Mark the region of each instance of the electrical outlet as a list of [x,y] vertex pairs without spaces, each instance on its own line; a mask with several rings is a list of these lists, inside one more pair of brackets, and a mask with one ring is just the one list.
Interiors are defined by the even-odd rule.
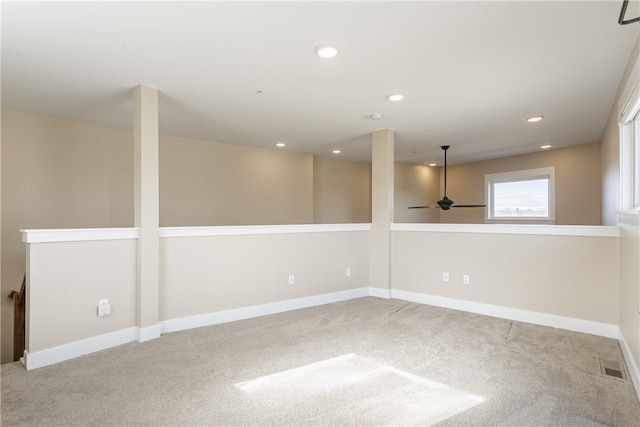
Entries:
[[295,278],[294,274],[289,274],[288,279],[288,284],[292,285],[295,284]]
[[443,272],[442,277],[443,282],[448,282],[450,281],[450,277],[448,272]]
[[469,285],[470,283],[470,275],[466,274],[464,275],[463,276],[463,284],[465,285]]
[[346,268],[346,272],[345,270],[346,277],[351,277],[352,272],[351,269],[352,268]]
[[97,314],[100,317],[106,316],[111,314],[111,306],[108,299],[102,299],[98,301]]

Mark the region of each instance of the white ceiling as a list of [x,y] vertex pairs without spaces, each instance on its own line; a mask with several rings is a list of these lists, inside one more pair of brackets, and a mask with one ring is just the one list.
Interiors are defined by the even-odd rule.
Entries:
[[[451,144],[450,157],[453,163],[534,151],[544,142],[559,147],[600,141],[625,66],[640,32],[640,25],[617,25],[622,1],[445,2],[260,2],[43,2],[2,2],[2,107],[119,128],[132,128],[132,89],[142,83],[160,90],[160,130],[163,134],[274,148],[276,141],[286,141],[288,150],[330,155],[331,148],[342,148],[342,158],[369,160],[369,132],[386,127],[396,130],[396,159],[416,162],[441,161],[440,145]],[[336,59],[324,60],[313,54],[316,44],[334,42],[341,50]],[[534,125],[525,122],[528,116],[543,114],[546,120]],[[403,102],[391,103],[385,96],[397,92],[405,95]],[[626,17],[638,16],[638,0],[632,1]],[[375,122],[367,117],[376,112],[385,117]]]

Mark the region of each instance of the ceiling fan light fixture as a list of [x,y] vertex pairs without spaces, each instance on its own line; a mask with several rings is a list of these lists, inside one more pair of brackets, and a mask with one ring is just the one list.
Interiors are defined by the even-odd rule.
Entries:
[[534,116],[527,118],[527,122],[532,123],[540,122],[540,121],[544,119],[544,116]]
[[444,164],[443,168],[444,176],[444,194],[443,198],[437,201],[437,206],[410,206],[409,209],[419,209],[424,208],[435,209],[439,209],[443,211],[447,211],[453,208],[484,208],[487,206],[484,204],[470,204],[466,205],[460,204],[455,204],[455,202],[447,197],[447,150],[451,147],[447,145],[440,146],[444,153]]
[[329,59],[333,58],[338,55],[338,50],[335,46],[328,44],[323,44],[316,46],[315,51],[315,53],[320,57],[324,59]]

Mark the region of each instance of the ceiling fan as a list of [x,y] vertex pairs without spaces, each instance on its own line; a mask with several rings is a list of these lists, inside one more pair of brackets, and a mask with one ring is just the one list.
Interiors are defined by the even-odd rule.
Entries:
[[451,147],[447,145],[441,147],[444,152],[444,196],[441,200],[437,201],[437,206],[413,206],[408,209],[413,209],[428,208],[435,209],[448,210],[451,208],[473,208],[486,207],[486,205],[456,205],[453,200],[449,199],[447,196],[447,150]]

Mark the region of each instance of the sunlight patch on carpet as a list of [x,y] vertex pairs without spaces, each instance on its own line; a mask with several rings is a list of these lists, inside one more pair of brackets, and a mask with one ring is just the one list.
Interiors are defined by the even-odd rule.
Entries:
[[297,406],[309,421],[320,415],[342,421],[349,420],[358,423],[422,423],[433,424],[463,412],[485,401],[483,397],[462,391],[450,386],[351,353],[346,355],[261,377],[234,385],[258,404],[275,410]]

